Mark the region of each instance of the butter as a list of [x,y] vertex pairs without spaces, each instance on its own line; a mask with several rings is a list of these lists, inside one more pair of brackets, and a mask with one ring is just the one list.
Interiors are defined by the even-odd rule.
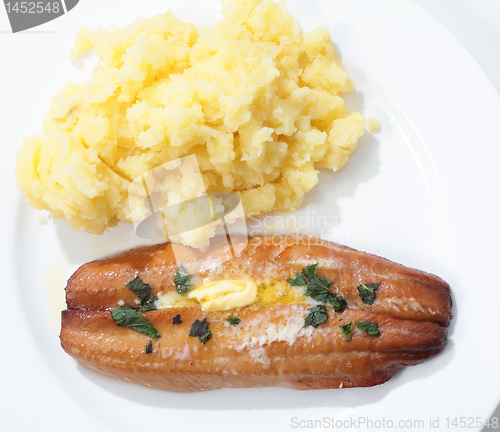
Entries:
[[233,309],[233,308],[246,306],[257,301],[258,288],[255,282],[248,280],[237,280],[225,279],[205,284],[191,290],[187,294],[188,299],[196,299],[204,310],[209,311],[223,311]]
[[159,310],[171,308],[178,308],[193,307],[198,305],[197,301],[193,299],[186,298],[186,296],[178,294],[176,291],[172,291],[160,296],[157,302],[157,307]]
[[160,296],[157,302],[157,309],[197,307],[201,306],[205,311],[224,311],[253,304],[260,306],[271,304],[311,303],[311,299],[305,296],[302,288],[292,287],[285,281],[266,279],[262,280],[257,283],[248,279],[222,279],[218,280],[197,280],[185,295],[178,294],[175,290],[166,293]]
[[274,281],[270,280],[264,282],[259,288],[259,297],[258,301],[259,305],[274,303],[281,303],[283,304],[308,302],[308,298],[304,296],[300,289],[290,286],[286,281]]

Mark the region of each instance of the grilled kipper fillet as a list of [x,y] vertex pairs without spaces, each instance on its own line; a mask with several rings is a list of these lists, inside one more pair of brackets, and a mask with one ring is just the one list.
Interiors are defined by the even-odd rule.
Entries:
[[[291,344],[284,340],[250,347],[244,343],[266,334],[265,328],[270,322],[277,327],[285,327],[290,319],[307,315],[307,305],[295,304],[249,309],[237,313],[243,322],[262,322],[261,330],[229,326],[224,320],[232,313],[213,312],[208,313],[196,308],[187,308],[181,312],[182,324],[174,326],[172,318],[179,311],[166,310],[147,313],[148,319],[162,336],[153,343],[153,354],[145,354],[145,347],[150,340],[147,336],[123,327],[117,327],[108,312],[72,310],[63,312],[63,346],[67,352],[88,367],[109,376],[147,386],[174,391],[192,391],[225,387],[249,387],[278,386],[299,389],[313,389],[370,386],[382,383],[390,378],[398,368],[419,363],[440,351],[446,338],[446,330],[438,324],[426,321],[400,320],[385,315],[350,309],[336,316],[329,307],[329,320],[317,329],[310,327],[303,329],[303,320],[296,330],[303,333]],[[337,327],[340,317],[345,321],[369,321],[378,323],[381,334],[375,338],[356,329],[350,342],[345,341]],[[205,318],[209,322],[213,337],[204,345],[196,338],[188,337],[192,322]]]
[[[384,383],[400,367],[417,364],[438,353],[446,344],[446,329],[451,317],[451,298],[448,284],[436,276],[402,266],[381,258],[326,241],[314,241],[306,237],[265,238],[252,237],[241,254],[225,261],[231,255],[224,238],[215,247],[210,259],[204,259],[199,251],[176,245],[175,256],[171,244],[138,248],[116,256],[84,265],[69,280],[66,290],[68,310],[62,313],[61,343],[66,352],[85,365],[106,375],[143,385],[174,391],[192,391],[225,387],[245,387],[278,386],[300,389],[311,389],[368,386]],[[312,302],[257,304],[223,312],[207,312],[198,307],[177,308],[148,312],[142,314],[162,336],[152,342],[152,353],[147,354],[145,348],[151,338],[129,328],[116,326],[109,311],[120,304],[134,305],[138,298],[125,284],[137,276],[152,287],[152,295],[160,295],[176,290],[173,279],[178,266],[182,265],[201,280],[239,277],[286,282],[287,278],[292,278],[306,266],[318,262],[317,275],[334,281],[329,290],[344,296],[349,307],[343,312],[335,312],[331,306],[327,306],[328,320],[316,328],[303,325]],[[355,327],[350,341],[345,340],[338,326],[353,321],[375,322],[380,330],[380,336],[370,336]],[[189,334],[192,323],[207,318],[213,337],[205,344]],[[364,303],[359,297],[358,284],[379,283],[373,305]],[[225,319],[236,314],[242,322],[232,327]],[[182,324],[173,325],[173,316],[181,314]]]

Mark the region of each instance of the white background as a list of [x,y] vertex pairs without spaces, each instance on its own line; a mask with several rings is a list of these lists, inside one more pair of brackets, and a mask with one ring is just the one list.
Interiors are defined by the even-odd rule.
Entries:
[[[429,11],[454,33],[473,55],[482,66],[495,84],[497,89],[500,89],[500,30],[500,1],[488,0],[414,0]],[[6,15],[3,10],[0,10],[0,53],[13,39]],[[47,24],[35,30],[31,33],[34,38],[45,32],[51,33],[51,25]],[[44,418],[43,413],[36,413],[41,423],[50,422],[50,418]],[[29,361],[20,361],[20,365],[29,367]],[[500,409],[496,410],[495,416],[500,417]],[[498,138],[490,144],[494,145],[498,143]],[[0,118],[0,126],[5,127],[9,126],[3,124]],[[1,353],[5,355],[9,347]],[[26,406],[28,416],[30,407]],[[17,402],[22,405],[23,400]],[[3,66],[0,63],[0,71]],[[82,4],[86,0],[81,0]],[[495,190],[496,195],[499,192]],[[469,396],[473,398],[474,394]]]
[[[441,21],[468,49],[485,70],[500,92],[500,0],[415,0]],[[500,404],[493,415],[500,419]],[[492,144],[499,144],[498,137]],[[497,197],[500,191],[493,190]]]

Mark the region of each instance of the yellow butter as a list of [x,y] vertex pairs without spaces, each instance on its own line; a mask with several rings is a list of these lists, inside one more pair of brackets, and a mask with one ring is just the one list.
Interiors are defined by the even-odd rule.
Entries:
[[190,299],[183,295],[179,294],[174,290],[160,296],[157,302],[157,307],[159,310],[171,308],[179,308],[194,307],[198,305],[198,302],[194,299]]
[[257,301],[258,288],[255,282],[248,280],[235,280],[225,279],[206,284],[193,289],[186,294],[189,299],[196,299],[204,310],[211,311],[223,311],[233,309],[233,308],[246,306]]
[[297,303],[306,302],[309,300],[303,294],[300,289],[291,286],[285,281],[276,281],[268,280],[260,286],[258,304],[260,305],[281,303],[282,304]]

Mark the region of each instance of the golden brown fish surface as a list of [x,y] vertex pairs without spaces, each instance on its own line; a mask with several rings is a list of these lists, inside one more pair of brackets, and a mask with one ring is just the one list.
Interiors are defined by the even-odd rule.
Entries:
[[[437,276],[405,267],[382,258],[325,241],[302,237],[251,237],[241,253],[233,256],[224,238],[216,239],[209,258],[199,251],[170,243],[134,249],[116,256],[82,265],[71,277],[66,288],[67,310],[62,313],[61,343],[65,351],[84,365],[109,376],[146,386],[173,391],[193,391],[226,387],[254,387],[277,386],[299,389],[317,389],[371,386],[385,382],[401,367],[420,363],[441,351],[446,343],[446,328],[451,318],[451,300],[449,285]],[[327,320],[316,328],[303,325],[312,303],[280,303],[248,306],[222,312],[208,312],[199,307],[174,308],[147,312],[142,314],[162,336],[155,340],[130,328],[118,326],[113,320],[110,311],[120,305],[136,305],[137,297],[125,284],[137,276],[152,287],[152,296],[175,291],[174,275],[181,264],[192,274],[209,279],[246,277],[256,280],[286,281],[317,261],[317,275],[332,280],[329,290],[345,297],[348,309],[339,313],[327,304]],[[381,334],[373,337],[354,325],[350,341],[346,341],[338,326],[358,321],[376,323]],[[212,336],[204,345],[198,337],[189,337],[192,323],[203,318],[207,320]],[[373,304],[364,303],[359,296],[358,285],[379,283]],[[242,321],[237,325],[230,325],[225,319],[236,314]],[[173,316],[181,315],[182,324],[173,324]],[[146,347],[151,340],[151,353],[146,353]]]

